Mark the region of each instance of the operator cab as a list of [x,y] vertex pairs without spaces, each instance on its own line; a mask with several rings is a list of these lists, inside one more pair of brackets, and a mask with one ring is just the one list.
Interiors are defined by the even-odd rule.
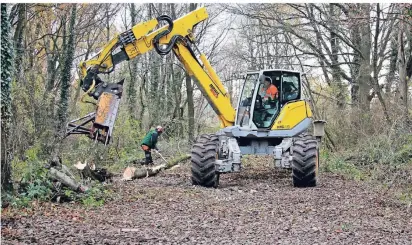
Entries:
[[301,86],[301,72],[284,70],[264,70],[259,72],[248,72],[246,76],[242,91],[239,100],[235,124],[243,128],[256,129],[263,129],[270,130],[278,115],[282,107],[288,102],[302,99]]

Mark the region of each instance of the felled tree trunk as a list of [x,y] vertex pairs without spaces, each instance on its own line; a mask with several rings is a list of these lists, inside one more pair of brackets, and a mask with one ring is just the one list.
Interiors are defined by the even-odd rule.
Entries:
[[75,191],[79,191],[82,192],[86,189],[85,188],[82,184],[76,181],[75,178],[72,173],[67,166],[63,165],[60,157],[58,156],[54,156],[50,163],[50,167],[48,175],[50,179],[56,180],[61,183],[65,186]]
[[169,169],[170,168],[176,165],[182,161],[186,160],[190,158],[190,155],[183,155],[173,160],[169,163],[162,164],[154,167],[152,168],[138,169],[134,167],[127,167],[124,172],[123,176],[123,180],[130,180],[143,178],[147,177],[151,177],[156,175],[163,170]]
[[53,179],[57,180],[66,186],[73,190],[77,191],[81,185],[72,178],[66,174],[52,167],[51,167],[49,171],[49,176]]

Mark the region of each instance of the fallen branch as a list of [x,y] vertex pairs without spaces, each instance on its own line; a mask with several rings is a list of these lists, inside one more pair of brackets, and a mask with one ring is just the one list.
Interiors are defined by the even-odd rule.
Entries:
[[171,162],[163,164],[150,168],[138,169],[134,167],[127,167],[124,172],[123,176],[123,180],[130,180],[143,178],[147,177],[151,177],[156,175],[163,170],[169,169],[183,161],[184,161],[190,158],[190,155],[183,155],[172,160]]

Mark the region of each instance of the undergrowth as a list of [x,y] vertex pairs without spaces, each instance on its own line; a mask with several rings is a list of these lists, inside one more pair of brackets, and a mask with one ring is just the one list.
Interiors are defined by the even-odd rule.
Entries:
[[[14,185],[15,189],[13,193],[6,194],[2,193],[2,202],[6,203],[15,208],[28,208],[34,202],[75,202],[89,208],[101,206],[115,194],[111,190],[109,185],[105,185],[95,182],[86,185],[90,188],[86,193],[79,193],[70,189],[56,185],[48,176],[48,170],[44,166],[48,163],[48,159],[42,153],[42,143],[36,143],[24,152],[23,157],[15,158],[12,163]],[[106,147],[100,144],[95,144],[89,139],[83,136],[79,137],[75,140],[69,140],[73,144],[66,143],[62,150],[61,156],[63,164],[69,168],[78,182],[81,183],[81,179],[73,165],[79,161],[82,162],[95,163],[97,168],[105,168],[112,173],[121,173],[128,166],[136,166],[137,162],[144,158],[144,154],[140,147],[140,142],[144,135],[138,131],[122,139],[127,139],[127,147],[125,142],[117,144],[116,140],[110,145]],[[161,137],[158,146],[162,151],[162,155],[169,160],[177,156],[181,156],[189,152],[190,146],[187,141],[177,137]],[[163,162],[162,158],[155,153],[152,153],[154,161]],[[122,135],[127,134],[126,130],[117,130],[118,135]],[[135,127],[130,124],[127,128]]]
[[320,159],[320,168],[324,171],[342,175],[347,178],[359,181],[362,180],[366,180],[368,177],[365,171],[361,168],[353,163],[347,162],[344,160],[344,156],[342,154],[323,152],[322,151]]
[[[53,200],[56,201],[57,192],[54,189],[50,181],[43,181],[38,179],[31,183],[24,189],[13,195],[8,193],[2,193],[2,202],[7,202],[13,208],[19,209],[24,208],[30,208],[33,203],[49,202]],[[84,193],[79,193],[67,188],[59,189],[59,196],[63,197],[58,202],[68,202],[80,204],[87,208],[92,208],[102,206],[108,201],[114,198],[112,190],[105,185],[99,183],[91,187]]]
[[396,189],[398,198],[407,203],[412,203],[412,135],[407,133],[404,134],[397,132],[392,135],[384,134],[369,137],[366,139],[360,139],[356,145],[350,149],[337,152],[321,151],[321,169],[326,172],[330,172],[342,175],[347,178],[359,181],[368,181],[379,186],[387,191]]
[[103,205],[108,201],[114,198],[114,193],[112,189],[107,185],[99,183],[96,183],[96,184],[92,186],[84,193],[77,193],[71,190],[66,190],[65,195],[70,197],[71,200],[75,202],[79,203],[88,208],[98,207]]
[[88,208],[102,206],[105,202],[113,197],[113,192],[108,185],[95,182],[93,182],[85,193],[80,193],[60,185],[49,177],[48,173],[48,169],[44,168],[43,162],[28,162],[31,167],[25,170],[19,180],[15,182],[14,186],[15,188],[13,193],[8,193],[2,192],[1,198],[2,204],[8,203],[8,206],[19,209],[22,208],[30,208],[32,203],[51,202],[72,202],[81,204]]

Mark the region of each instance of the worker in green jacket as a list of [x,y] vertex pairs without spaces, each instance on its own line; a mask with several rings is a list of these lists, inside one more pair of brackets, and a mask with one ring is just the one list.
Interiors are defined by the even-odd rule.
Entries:
[[151,154],[151,149],[153,149],[159,152],[159,150],[156,145],[158,140],[158,138],[163,132],[163,127],[161,126],[157,126],[156,128],[149,131],[143,139],[141,143],[141,147],[145,154],[145,157],[144,162],[141,163],[145,165],[152,164],[153,162]]

